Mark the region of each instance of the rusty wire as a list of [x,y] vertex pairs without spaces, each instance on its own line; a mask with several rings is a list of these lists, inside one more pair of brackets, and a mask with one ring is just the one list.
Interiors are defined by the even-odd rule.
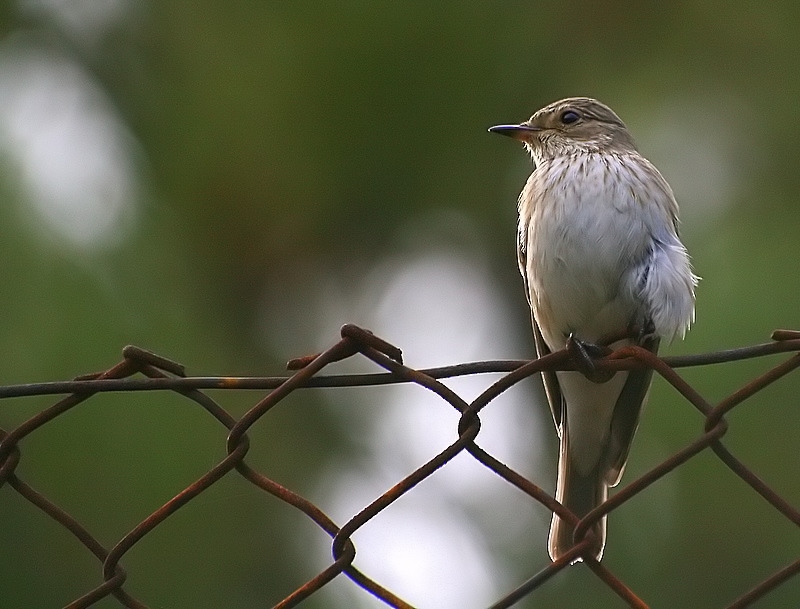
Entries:
[[[391,607],[408,608],[412,606],[357,569],[353,564],[356,552],[351,535],[380,512],[464,451],[502,478],[550,510],[577,523],[577,519],[547,493],[479,447],[475,441],[480,429],[480,411],[501,393],[522,380],[546,370],[575,370],[567,350],[532,361],[513,360],[481,362],[418,370],[403,365],[401,350],[360,327],[346,324],[341,331],[341,340],[322,353],[289,361],[290,377],[187,377],[182,365],[137,347],[125,347],[122,361],[103,372],[81,376],[71,381],[35,383],[0,387],[0,399],[36,395],[66,395],[61,399],[10,431],[0,430],[0,487],[7,485],[71,533],[102,565],[102,583],[65,605],[69,609],[85,608],[113,595],[122,607],[137,608],[147,607],[125,591],[126,571],[119,565],[126,552],[172,514],[234,470],[247,481],[301,511],[332,538],[333,563],[275,604],[276,609],[294,607],[342,574]],[[134,527],[109,550],[67,512],[26,484],[14,473],[21,460],[20,442],[38,429],[99,393],[149,391],[173,391],[198,404],[228,430],[225,458]],[[284,398],[299,388],[380,385],[412,382],[436,394],[460,413],[457,440],[429,461],[411,473],[340,526],[312,502],[248,466],[244,460],[249,448],[248,429]],[[800,511],[775,492],[721,442],[729,426],[724,416],[746,399],[800,366],[800,331],[775,330],[772,342],[743,348],[691,356],[659,357],[639,347],[624,347],[597,361],[597,368],[616,371],[650,367],[706,417],[703,434],[641,476],[632,481],[580,521],[576,529],[576,540],[599,519],[696,455],[708,450],[795,526],[800,527]],[[731,362],[782,353],[789,357],[713,406],[676,372],[676,368]],[[575,559],[582,556],[590,570],[632,608],[645,608],[649,606],[617,575],[591,557],[591,539],[578,540],[572,550],[496,601],[490,609],[508,608],[527,597]],[[238,420],[202,391],[212,389],[271,389]],[[799,574],[800,558],[746,589],[727,609],[742,609]],[[487,372],[507,373],[469,404],[442,383],[440,379]],[[385,370],[382,374],[319,375],[328,364],[361,354]]]

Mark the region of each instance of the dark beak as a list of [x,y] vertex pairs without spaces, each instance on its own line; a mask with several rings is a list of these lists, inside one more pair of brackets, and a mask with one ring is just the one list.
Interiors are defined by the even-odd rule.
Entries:
[[510,137],[522,141],[526,141],[531,133],[541,131],[541,129],[526,123],[520,123],[522,124],[510,125],[499,125],[489,128],[488,131]]

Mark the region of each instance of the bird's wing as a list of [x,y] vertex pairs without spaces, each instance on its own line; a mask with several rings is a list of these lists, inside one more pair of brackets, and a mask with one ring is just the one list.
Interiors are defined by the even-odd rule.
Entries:
[[[651,383],[653,369],[642,369],[640,370],[631,370],[617,400],[612,417],[606,461],[607,462],[606,483],[613,487],[619,482],[626,464],[634,435],[637,429],[642,406],[646,399]],[[658,350],[660,338],[652,336],[644,339],[641,344],[642,347],[656,354]]]
[[[517,246],[518,265],[523,279],[526,297],[531,311],[531,319],[537,355],[540,359],[552,352],[545,342],[538,324],[533,313],[533,308],[531,300],[531,292],[527,274],[527,254],[526,250],[527,238],[527,222],[520,224]],[[552,371],[543,371],[541,375],[545,391],[556,428],[560,435],[564,403],[556,373]]]
[[[545,391],[550,407],[556,428],[561,434],[561,425],[563,418],[564,403],[559,383],[555,371],[543,371],[541,375]],[[545,342],[540,329],[533,315],[532,316],[532,324],[537,354],[539,358],[543,357],[551,353],[551,351]]]

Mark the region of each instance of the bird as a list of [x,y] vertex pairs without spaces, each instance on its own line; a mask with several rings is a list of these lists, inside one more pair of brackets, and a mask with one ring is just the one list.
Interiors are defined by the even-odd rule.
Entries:
[[[550,103],[519,124],[496,125],[488,130],[523,142],[535,166],[518,199],[517,259],[530,307],[535,346],[538,358],[568,347],[576,355],[576,370],[542,372],[543,385],[559,438],[559,456],[555,498],[579,520],[608,499],[608,489],[618,484],[624,471],[642,408],[647,399],[652,379],[652,369],[610,372],[593,369],[593,359],[625,345],[636,345],[657,354],[661,340],[670,341],[684,335],[694,321],[697,278],[678,231],[678,205],[671,188],[657,168],[640,153],[628,128],[612,109],[591,97],[572,97]],[[548,539],[548,553],[554,563],[569,552],[583,539],[575,539],[575,525],[554,512]],[[602,558],[606,542],[606,515],[585,531],[591,543],[569,562]]]

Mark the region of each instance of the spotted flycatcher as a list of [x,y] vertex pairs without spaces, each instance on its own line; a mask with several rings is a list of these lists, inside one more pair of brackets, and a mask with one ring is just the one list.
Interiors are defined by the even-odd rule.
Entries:
[[[560,441],[556,499],[580,519],[607,499],[608,488],[618,483],[624,470],[642,407],[651,385],[652,370],[636,370],[607,375],[594,370],[590,358],[612,339],[611,349],[634,343],[656,353],[661,340],[684,335],[694,317],[694,289],[698,280],[692,271],[688,255],[678,236],[678,207],[671,188],[656,168],[640,154],[625,124],[609,107],[591,98],[567,98],[544,107],[522,124],[494,126],[489,130],[521,140],[533,158],[534,169],[519,197],[518,260],[530,305],[537,353],[540,357],[569,345],[587,361],[578,371],[544,372],[544,385]],[[581,540],[574,538],[575,526],[554,513],[547,547],[552,560],[558,560]],[[588,531],[593,541],[585,557],[602,558],[607,527],[605,516]]]

